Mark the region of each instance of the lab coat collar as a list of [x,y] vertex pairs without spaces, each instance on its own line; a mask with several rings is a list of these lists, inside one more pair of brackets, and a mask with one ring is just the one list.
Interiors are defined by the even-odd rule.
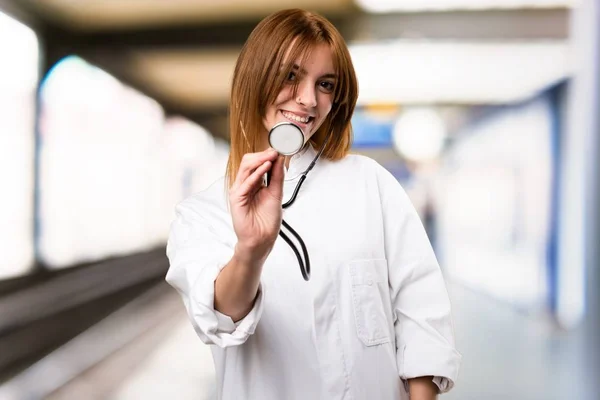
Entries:
[[315,157],[317,153],[311,144],[307,143],[302,150],[293,156],[292,157],[289,164],[289,168],[286,170],[285,177],[285,181],[293,180],[300,176],[308,167]]

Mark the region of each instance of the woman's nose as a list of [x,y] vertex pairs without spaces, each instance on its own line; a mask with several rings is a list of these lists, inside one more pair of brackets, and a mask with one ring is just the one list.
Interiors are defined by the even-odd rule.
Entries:
[[316,93],[315,89],[313,85],[307,82],[301,85],[298,89],[296,101],[297,103],[309,108],[313,108],[316,107],[317,103],[316,97]]

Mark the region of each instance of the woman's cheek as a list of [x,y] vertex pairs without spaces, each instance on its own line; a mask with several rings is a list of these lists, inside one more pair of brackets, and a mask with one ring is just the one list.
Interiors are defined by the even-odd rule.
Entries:
[[287,101],[291,99],[292,95],[290,86],[284,86],[278,95],[275,104],[280,104]]

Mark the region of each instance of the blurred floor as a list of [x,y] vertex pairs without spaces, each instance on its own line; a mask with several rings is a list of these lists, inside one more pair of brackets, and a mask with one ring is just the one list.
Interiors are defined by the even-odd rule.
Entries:
[[175,324],[170,334],[163,342],[148,358],[143,367],[135,370],[130,378],[109,397],[114,400],[153,399],[160,399],[175,398],[183,400],[212,400],[216,398],[215,389],[215,377],[212,357],[209,347],[202,344],[197,337],[186,318],[184,317]]
[[463,357],[460,375],[455,388],[442,398],[448,400],[468,400],[475,399],[498,400],[514,399],[525,400],[593,400],[598,398],[592,391],[591,384],[585,381],[586,354],[583,331],[565,332],[554,325],[549,318],[527,315],[505,304],[457,285],[449,284],[449,291],[453,306],[457,346]]
[[96,400],[163,399],[175,397],[179,400],[211,400],[215,398],[214,386],[215,378],[212,358],[209,347],[203,344],[197,337],[187,318],[180,299],[176,292],[169,287],[168,294],[162,298],[162,303],[178,303],[178,307],[166,319],[163,314],[161,322],[148,330],[131,344],[123,347],[49,396],[46,400],[66,400],[77,399]]
[[[495,399],[551,400],[558,399],[593,400],[591,384],[586,386],[584,369],[586,353],[583,336],[579,331],[568,333],[556,328],[549,319],[527,315],[486,296],[450,283],[449,290],[454,309],[457,346],[464,357],[460,377],[454,389],[441,397],[448,400]],[[181,307],[181,312],[151,331],[133,345],[119,351],[104,362],[53,395],[52,400],[79,398],[84,394],[86,399],[107,398],[114,400],[160,399],[174,397],[180,399],[211,400],[215,398],[214,371],[210,351],[196,336]],[[178,297],[174,290],[171,296]]]

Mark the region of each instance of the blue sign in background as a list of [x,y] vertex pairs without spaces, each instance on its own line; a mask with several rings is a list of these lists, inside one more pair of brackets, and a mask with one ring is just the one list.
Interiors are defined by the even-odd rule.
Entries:
[[354,113],[352,120],[353,132],[354,136],[353,147],[357,148],[380,147],[388,147],[392,146],[392,133],[394,120],[391,118],[388,119],[377,116],[370,115],[362,110]]

